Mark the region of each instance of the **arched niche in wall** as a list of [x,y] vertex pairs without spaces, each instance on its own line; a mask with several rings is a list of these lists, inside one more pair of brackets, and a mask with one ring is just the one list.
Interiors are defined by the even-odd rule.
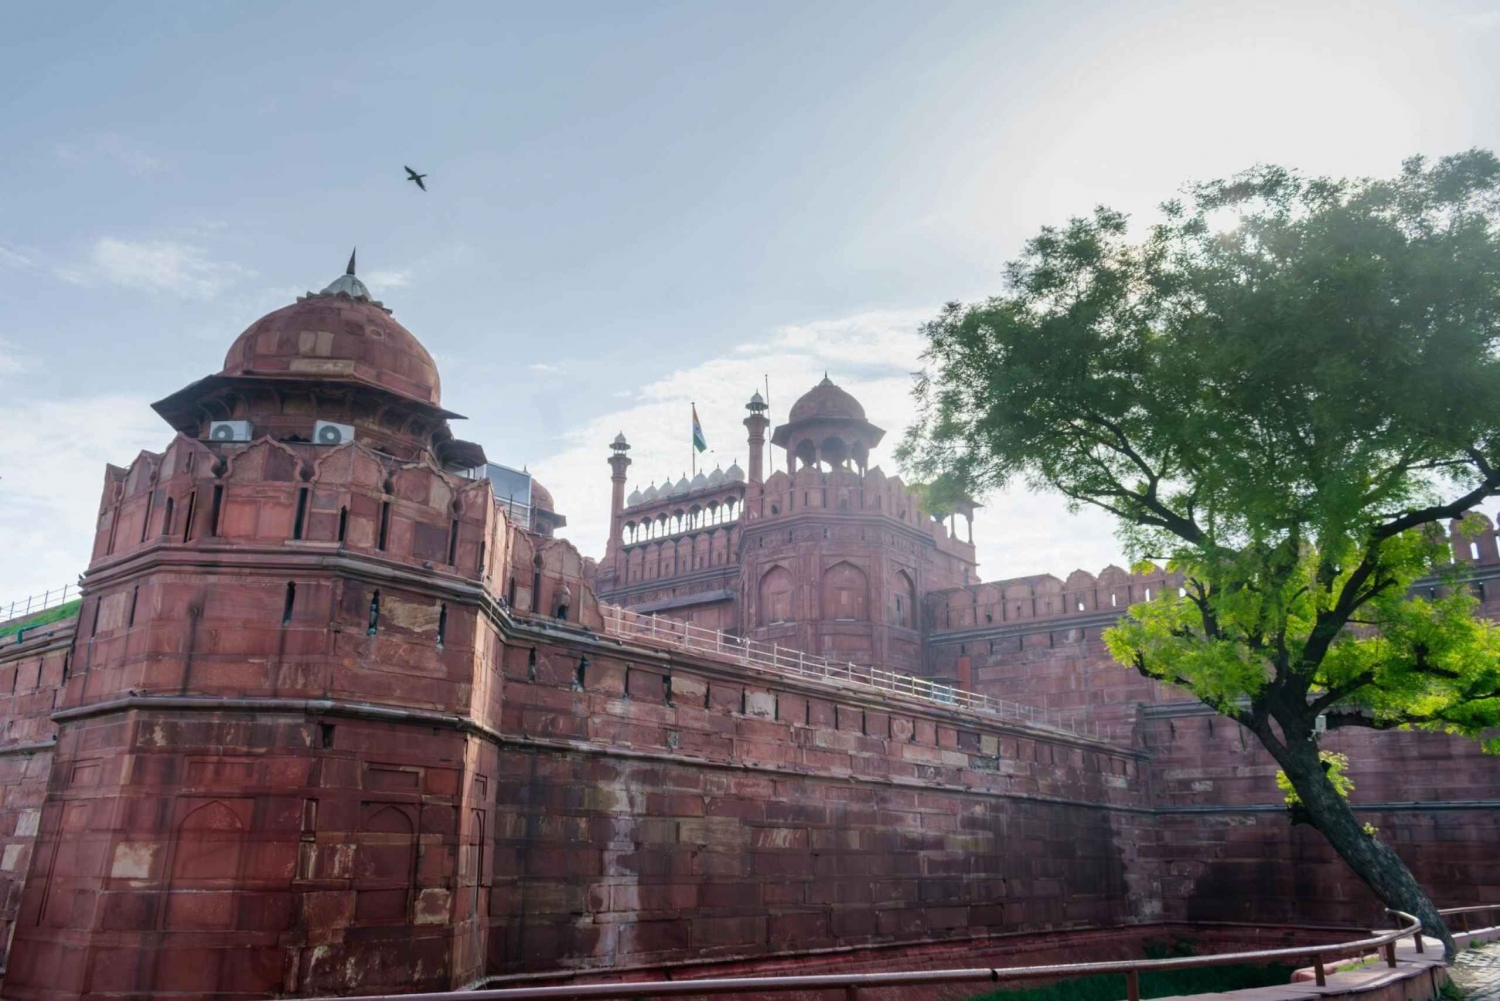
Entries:
[[793,619],[793,603],[794,581],[792,574],[784,567],[774,566],[761,577],[758,590],[758,624],[764,626]]
[[822,618],[840,621],[869,621],[868,578],[862,569],[846,561],[841,561],[826,570],[822,578],[821,591]]
[[366,806],[356,854],[356,895],[355,918],[358,923],[401,923],[406,920],[410,891],[415,870],[415,825],[403,805],[373,803]]
[[234,927],[237,910],[235,890],[239,873],[246,828],[239,814],[228,804],[219,800],[213,800],[192,809],[179,825],[174,844],[165,924],[167,928],[226,929]]
[[894,589],[893,625],[910,629],[917,629],[916,610],[916,588],[912,577],[904,570],[900,570],[895,574]]

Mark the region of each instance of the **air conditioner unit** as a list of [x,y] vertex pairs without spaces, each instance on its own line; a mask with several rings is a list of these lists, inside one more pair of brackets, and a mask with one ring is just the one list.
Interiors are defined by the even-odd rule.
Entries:
[[228,421],[214,421],[210,423],[209,434],[209,440],[217,442],[246,442],[251,440],[253,430],[251,422],[247,420],[230,420]]
[[353,426],[324,421],[316,421],[314,427],[313,442],[319,445],[339,445],[354,440],[354,430]]

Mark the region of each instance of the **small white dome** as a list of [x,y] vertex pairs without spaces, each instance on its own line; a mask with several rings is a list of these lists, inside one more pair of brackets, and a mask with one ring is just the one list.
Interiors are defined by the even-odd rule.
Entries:
[[632,507],[642,503],[643,497],[641,492],[638,488],[633,490],[626,500],[626,507]]
[[725,480],[725,475],[722,469],[716,466],[715,470],[708,475],[706,482],[707,486],[712,487],[716,487],[722,484]]
[[658,489],[653,482],[641,495],[641,503],[653,501],[657,499],[659,495]]
[[728,470],[725,471],[725,482],[743,482],[745,479],[745,474],[736,461],[732,463]]
[[670,495],[674,496],[688,493],[691,489],[691,486],[685,474],[684,474],[672,488]]
[[699,471],[694,477],[691,483],[691,489],[694,491],[707,488],[708,484],[707,478],[703,472]]

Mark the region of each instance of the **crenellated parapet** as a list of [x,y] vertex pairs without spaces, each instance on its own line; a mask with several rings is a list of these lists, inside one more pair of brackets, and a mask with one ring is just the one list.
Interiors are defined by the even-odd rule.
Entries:
[[963,580],[963,567],[957,563],[975,564],[975,550],[972,542],[960,538],[953,525],[940,520],[927,511],[921,494],[907,485],[900,476],[887,476],[879,466],[863,471],[840,467],[824,470],[814,466],[803,466],[794,473],[779,470],[768,478],[758,492],[752,487],[747,504],[746,518],[753,521],[779,520],[798,514],[869,515],[897,521],[903,532],[930,539],[932,544],[955,561],[956,579]]
[[1131,605],[1181,587],[1181,576],[1153,564],[1149,570],[1134,574],[1111,564],[1096,576],[1080,569],[1063,580],[1049,573],[975,584],[929,593],[926,609],[927,624],[933,635],[1011,624],[1082,616],[1122,614]]

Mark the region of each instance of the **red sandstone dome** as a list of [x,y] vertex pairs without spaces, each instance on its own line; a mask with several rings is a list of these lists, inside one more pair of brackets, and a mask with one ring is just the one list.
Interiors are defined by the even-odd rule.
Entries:
[[370,298],[367,288],[353,275],[351,259],[350,271],[320,293],[310,294],[257,320],[237,338],[227,353],[222,376],[308,377],[326,381],[346,378],[385,389],[398,395],[436,406],[440,405],[440,379],[434,360],[414,335],[393,319],[388,310]]
[[825,372],[823,380],[794,403],[790,411],[788,421],[793,424],[806,420],[834,417],[864,420],[866,416],[862,405],[849,393],[832,383]]

